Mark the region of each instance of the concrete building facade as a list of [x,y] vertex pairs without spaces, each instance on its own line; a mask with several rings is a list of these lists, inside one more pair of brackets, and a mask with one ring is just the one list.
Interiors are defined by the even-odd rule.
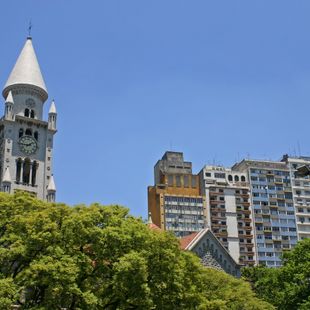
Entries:
[[207,215],[205,196],[200,194],[199,176],[192,173],[192,166],[191,162],[185,162],[183,158],[183,153],[177,152],[166,152],[162,158],[156,164],[154,168],[154,186],[148,186],[148,210],[151,215],[153,223],[162,229],[174,232],[176,236],[180,237],[185,236],[198,231],[206,227],[206,213]]
[[219,166],[205,166],[198,175],[192,174],[192,163],[183,161],[183,153],[173,152],[167,152],[157,163],[154,169],[155,185],[148,188],[149,210],[155,223],[163,229],[173,231],[178,237],[185,237],[193,232],[197,232],[203,229],[209,229],[238,264],[249,265],[261,264],[271,267],[278,267],[282,265],[281,258],[283,252],[294,248],[298,241],[310,237],[310,157],[284,155],[281,161],[261,160],[253,160],[245,159],[230,168]]
[[212,231],[236,261],[246,265],[253,265],[255,262],[255,255],[253,235],[252,215],[251,211],[249,186],[247,173],[235,171],[219,166],[205,166],[199,174],[202,194],[206,196],[207,211],[207,221]]
[[52,171],[53,145],[53,137],[57,130],[56,128],[57,114],[55,104],[56,103],[52,102],[49,112],[47,121],[43,120],[43,106],[48,97],[48,93],[32,43],[32,39],[28,37],[13,69],[4,87],[2,94],[5,100],[5,112],[0,121],[0,186],[2,191],[10,193],[17,191],[26,191],[31,193],[40,199],[51,201],[55,201],[56,189]]
[[232,166],[232,170],[247,173],[250,185],[251,195],[251,205],[253,217],[255,244],[257,255],[257,263],[273,267],[281,266],[281,254],[286,250],[292,249],[297,244],[297,234],[295,212],[291,183],[291,176],[290,171],[285,162],[264,161],[252,160],[244,160]]
[[290,157],[284,154],[282,161],[286,162],[290,172],[291,183],[292,187],[293,200],[295,209],[296,221],[297,226],[298,238],[300,240],[307,238],[310,238],[310,157],[301,156],[299,157]]

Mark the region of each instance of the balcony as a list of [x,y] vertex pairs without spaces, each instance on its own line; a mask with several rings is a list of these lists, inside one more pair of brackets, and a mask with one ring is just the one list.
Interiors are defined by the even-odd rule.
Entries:
[[272,238],[273,241],[277,241],[281,242],[282,241],[282,237],[281,236],[277,236],[273,235]]
[[246,231],[252,231],[253,227],[252,229],[252,226],[241,226],[243,227],[239,227],[237,228],[241,228]]

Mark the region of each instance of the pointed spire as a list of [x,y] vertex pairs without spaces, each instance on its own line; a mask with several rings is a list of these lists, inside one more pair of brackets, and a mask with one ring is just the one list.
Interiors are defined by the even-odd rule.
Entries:
[[57,114],[56,108],[54,100],[53,99],[49,110],[49,114],[54,113],[52,114]]
[[11,183],[11,176],[9,170],[9,168],[6,168],[3,178],[2,183],[4,182],[9,183]]
[[51,175],[47,189],[47,191],[51,191],[56,192],[56,188],[53,175]]
[[9,92],[6,99],[6,103],[10,103],[14,104],[13,95],[12,97],[12,93],[10,90]]
[[5,99],[7,96],[9,91],[19,85],[27,86],[31,86],[36,89],[40,91],[40,92],[44,101],[47,99],[48,95],[47,89],[43,78],[41,72],[40,68],[32,43],[32,38],[28,37],[24,46],[9,77],[5,85],[2,93]]

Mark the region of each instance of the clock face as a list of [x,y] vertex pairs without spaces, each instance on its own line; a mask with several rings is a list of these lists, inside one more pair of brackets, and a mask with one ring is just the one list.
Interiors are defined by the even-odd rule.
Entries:
[[22,136],[19,140],[19,146],[21,151],[26,154],[29,155],[34,154],[37,149],[37,143],[35,139],[33,137],[29,136]]

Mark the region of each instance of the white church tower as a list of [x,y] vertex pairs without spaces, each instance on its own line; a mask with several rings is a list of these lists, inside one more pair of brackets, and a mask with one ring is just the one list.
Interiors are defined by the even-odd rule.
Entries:
[[5,101],[5,110],[4,115],[0,120],[0,163],[1,191],[12,193],[19,190],[29,192],[35,195],[37,198],[49,201],[55,201],[56,189],[52,169],[53,141],[53,137],[57,130],[56,125],[57,114],[54,100],[51,104],[48,116],[48,121],[43,121],[43,106],[48,97],[48,93],[41,72],[33,46],[31,37],[28,37],[13,69],[5,85],[2,93]]

